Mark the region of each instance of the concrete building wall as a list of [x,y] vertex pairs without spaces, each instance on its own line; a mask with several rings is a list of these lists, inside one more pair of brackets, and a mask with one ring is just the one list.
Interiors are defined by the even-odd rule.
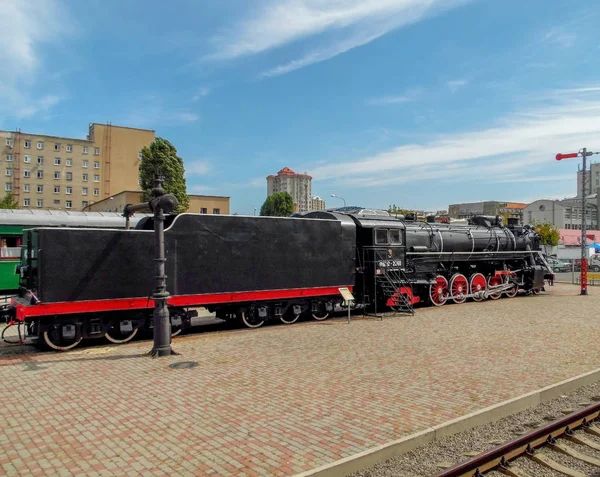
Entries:
[[6,192],[12,192],[20,208],[29,208],[79,210],[93,203],[125,190],[138,189],[139,154],[142,148],[154,141],[154,131],[96,124],[91,124],[87,139],[80,139],[14,131],[0,131],[0,173],[4,178],[4,182],[0,187]]
[[[593,163],[588,166],[586,181],[586,186],[587,194],[592,194],[596,189],[600,187],[600,163]],[[582,197],[583,175],[583,171],[578,171],[577,176],[577,197]]]
[[[544,223],[548,223],[560,229],[581,229],[582,219],[582,210],[581,205],[577,199],[567,199],[562,201],[542,199],[531,203],[524,210],[524,224]],[[586,228],[590,229],[594,229],[598,227],[598,210],[596,201],[595,199],[586,204]]]
[[[230,215],[230,198],[222,196],[189,195],[190,200],[190,204],[187,212],[194,213],[198,213]],[[141,202],[142,198],[142,191],[128,190],[119,193],[90,205],[84,209],[85,211],[102,212],[122,212],[127,204],[136,204]]]
[[139,188],[139,165],[141,161],[141,151],[143,147],[148,146],[155,140],[155,131],[123,127],[95,123],[90,126],[89,137],[96,147],[100,147],[100,152],[102,179],[101,198],[106,198],[121,191]]

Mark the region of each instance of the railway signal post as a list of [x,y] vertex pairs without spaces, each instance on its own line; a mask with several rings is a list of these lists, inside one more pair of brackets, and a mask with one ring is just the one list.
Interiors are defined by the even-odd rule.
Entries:
[[162,186],[162,180],[161,176],[156,176],[152,194],[153,198],[147,203],[133,205],[129,204],[125,206],[124,215],[127,219],[137,210],[150,209],[154,214],[155,276],[155,287],[152,296],[155,305],[153,315],[153,335],[154,343],[150,355],[154,357],[168,356],[177,353],[172,350],[171,345],[172,340],[171,333],[170,319],[167,302],[170,295],[166,289],[164,233],[164,213],[171,213],[178,205],[178,200],[171,194],[166,194]]
[[582,179],[582,212],[581,235],[581,266],[580,275],[581,295],[587,295],[587,279],[588,257],[587,243],[586,224],[586,187],[587,174],[586,167],[586,158],[594,154],[600,154],[597,152],[586,151],[588,150],[584,147],[580,152],[564,154],[560,153],[555,156],[557,161],[570,158],[582,157],[583,164],[582,168],[583,172]]

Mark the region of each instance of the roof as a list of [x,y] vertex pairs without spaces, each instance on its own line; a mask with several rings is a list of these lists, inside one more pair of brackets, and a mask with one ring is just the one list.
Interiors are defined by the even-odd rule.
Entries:
[[274,178],[280,176],[292,176],[307,177],[312,179],[312,176],[305,174],[296,173],[288,167],[285,167],[278,171],[277,176],[276,176],[272,174],[268,176],[267,175],[267,179]]
[[[48,210],[16,209],[0,209],[0,225],[48,226],[53,225],[63,225],[68,226],[121,228],[125,227],[125,219],[121,213],[113,212],[87,212]],[[132,226],[136,224],[140,219],[150,215],[137,213],[129,219]]]
[[[560,243],[566,246],[581,246],[581,230],[575,229],[563,229],[559,229],[560,239]],[[588,241],[600,243],[600,230],[586,230],[586,236]]]

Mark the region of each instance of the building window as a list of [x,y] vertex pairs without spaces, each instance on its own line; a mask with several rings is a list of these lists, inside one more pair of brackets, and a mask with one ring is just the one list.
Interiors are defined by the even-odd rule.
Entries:
[[43,193],[43,185],[39,184],[38,186],[37,184],[37,193]]
[[144,157],[143,156],[142,152],[138,152],[138,160],[140,160]]
[[66,172],[66,179],[67,181],[71,181],[72,179],[72,172]]
[[200,211],[201,214],[207,214],[207,208],[201,208]]
[[82,201],[82,208],[84,208],[88,206],[88,201]]
[[72,159],[66,159],[66,165],[67,167],[71,167],[72,165]]
[[11,162],[13,161],[13,154],[7,154],[6,157],[6,161]]
[[68,144],[66,146],[66,152],[72,152],[72,145]]
[[61,149],[61,144],[54,144],[54,150],[56,151],[60,151]]
[[218,208],[213,208],[213,214],[220,214],[220,209]]
[[68,195],[72,194],[72,187],[68,186],[66,188],[66,194],[70,194]]
[[23,189],[24,192],[30,192],[30,184],[24,184]]
[[5,172],[5,176],[12,176],[12,169],[8,168],[7,168]]
[[83,146],[82,149],[82,153],[84,154],[88,154],[88,148],[87,146]]
[[38,156],[37,158],[37,162],[39,165],[43,165],[44,161],[44,157],[42,156]]
[[23,203],[24,206],[26,207],[30,206],[30,198],[24,198]]
[[100,167],[100,162],[98,161],[94,161],[94,167],[95,169],[99,169]]
[[83,187],[82,190],[82,195],[87,196],[88,194],[88,189],[87,187]]
[[26,178],[31,176],[31,171],[28,169],[24,169],[24,177],[26,177]]
[[94,149],[94,155],[99,155],[100,153],[100,149],[96,147]]
[[55,171],[54,174],[54,179],[56,180],[60,180],[60,173],[59,171]]
[[59,194],[60,192],[60,186],[54,186],[54,192],[55,194]]
[[42,142],[38,142],[37,145],[37,149],[39,150],[43,150],[44,146],[44,143]]
[[60,200],[58,199],[54,199],[53,202],[54,205],[56,206],[60,206]]
[[88,162],[87,160],[83,160],[82,162],[82,166],[83,168],[87,168],[88,166]]
[[95,188],[93,192],[94,197],[95,196],[99,196],[99,189]]
[[55,166],[59,166],[61,163],[61,159],[57,157],[56,159],[55,157],[54,164]]
[[72,202],[71,200],[67,200],[66,203],[66,208],[72,208]]
[[99,182],[99,175],[94,175],[94,182]]
[[12,184],[13,183],[9,182],[5,184],[5,191],[9,191],[8,192],[12,191]]
[[31,163],[31,156],[29,155],[24,155],[24,163]]
[[83,173],[82,176],[82,180],[84,181],[88,181],[88,175],[87,173]]
[[29,140],[25,140],[24,143],[24,147],[28,149],[31,148],[31,141]]
[[37,199],[36,202],[37,207],[41,208],[42,206],[43,208],[43,199]]
[[37,173],[37,178],[42,179],[43,177],[43,170],[38,170]]
[[13,144],[13,143],[12,139],[7,138],[6,141],[6,146],[12,146]]

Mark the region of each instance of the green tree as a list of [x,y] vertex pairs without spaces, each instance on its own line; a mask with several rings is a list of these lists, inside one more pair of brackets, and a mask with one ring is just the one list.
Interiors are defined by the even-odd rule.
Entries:
[[12,192],[8,192],[3,199],[0,200],[0,209],[14,209],[18,208],[18,202],[14,200],[14,196],[13,196]]
[[267,197],[261,208],[260,213],[261,216],[270,216],[289,217],[294,211],[294,205],[292,196],[286,192],[277,192]]
[[186,181],[184,175],[185,170],[182,158],[178,156],[176,148],[167,140],[158,136],[153,143],[148,147],[142,148],[142,157],[139,170],[140,185],[143,191],[142,200],[144,202],[151,200],[151,191],[154,186],[155,175],[160,173],[163,177],[163,188],[166,192],[174,195],[177,199],[179,204],[174,213],[181,213],[187,211],[189,207],[189,199],[187,192]]
[[406,215],[412,211],[408,209],[403,209],[396,206],[396,204],[394,204],[388,207],[387,211],[391,214]]
[[534,228],[536,232],[540,235],[540,242],[544,247],[547,253],[546,247],[550,246],[551,247],[558,246],[560,238],[560,233],[558,229],[551,224],[547,223],[538,223],[540,222],[534,224]]

